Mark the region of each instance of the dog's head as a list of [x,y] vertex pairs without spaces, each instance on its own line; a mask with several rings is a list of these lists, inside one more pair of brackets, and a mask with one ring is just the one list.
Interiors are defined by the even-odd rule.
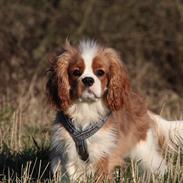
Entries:
[[119,110],[123,105],[130,91],[130,86],[127,74],[123,64],[120,57],[114,49],[102,47],[93,41],[83,41],[76,47],[71,46],[67,41],[64,47],[64,51],[59,55],[52,59],[49,71],[49,75],[47,85],[47,92],[50,103],[54,106],[59,110],[66,111],[74,102],[92,103],[97,101],[102,100],[110,110]]

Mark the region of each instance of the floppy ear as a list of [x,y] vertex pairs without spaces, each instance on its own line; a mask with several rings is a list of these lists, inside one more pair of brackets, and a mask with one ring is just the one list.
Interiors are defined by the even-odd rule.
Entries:
[[55,58],[50,58],[54,60],[49,61],[51,65],[50,66],[50,67],[47,72],[48,76],[48,79],[46,85],[46,92],[49,104],[53,107],[57,109],[61,108],[60,107],[60,99],[58,93],[58,78],[55,70],[55,66],[53,65],[56,65],[57,59]]
[[47,93],[48,99],[50,104],[58,110],[60,110],[64,111],[68,108],[71,103],[70,94],[70,88],[68,72],[69,62],[72,56],[73,52],[73,50],[69,43],[67,42],[65,47],[60,55],[55,57],[51,59],[50,64],[50,68],[48,71],[48,80],[46,86]]
[[128,101],[130,92],[130,85],[128,77],[127,72],[119,56],[116,51],[110,48],[107,48],[104,50],[105,54],[105,55],[108,60],[110,64],[110,71],[108,89],[106,99],[108,106],[111,110],[118,110]]

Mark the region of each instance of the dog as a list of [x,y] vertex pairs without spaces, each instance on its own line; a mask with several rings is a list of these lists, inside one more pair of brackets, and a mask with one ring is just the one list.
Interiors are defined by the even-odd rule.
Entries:
[[62,175],[67,175],[72,182],[79,181],[86,181],[87,177],[92,175],[101,180],[107,179],[112,180],[114,170],[116,166],[123,166],[125,157],[129,157],[133,159],[141,160],[141,164],[145,170],[163,175],[167,170],[167,165],[165,160],[159,150],[166,145],[173,147],[173,144],[180,144],[178,136],[183,137],[183,121],[168,121],[148,110],[144,97],[132,90],[126,69],[118,53],[113,49],[102,46],[91,40],[80,41],[79,46],[72,46],[67,40],[62,52],[51,60],[46,88],[49,101],[51,105],[57,112],[56,118],[53,127],[51,162],[51,168],[54,175],[59,171]]

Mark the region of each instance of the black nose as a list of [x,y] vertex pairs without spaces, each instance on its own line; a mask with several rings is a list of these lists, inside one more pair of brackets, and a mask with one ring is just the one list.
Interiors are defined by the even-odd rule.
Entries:
[[95,80],[91,77],[86,77],[82,79],[82,83],[83,82],[85,86],[89,87],[93,85],[94,81]]

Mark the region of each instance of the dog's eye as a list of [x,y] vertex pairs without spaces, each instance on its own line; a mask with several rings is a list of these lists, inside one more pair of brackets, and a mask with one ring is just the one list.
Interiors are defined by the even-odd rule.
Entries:
[[72,73],[73,75],[77,77],[81,76],[81,73],[79,69],[75,69]]
[[96,71],[96,75],[99,77],[103,76],[105,73],[103,70],[100,69]]

